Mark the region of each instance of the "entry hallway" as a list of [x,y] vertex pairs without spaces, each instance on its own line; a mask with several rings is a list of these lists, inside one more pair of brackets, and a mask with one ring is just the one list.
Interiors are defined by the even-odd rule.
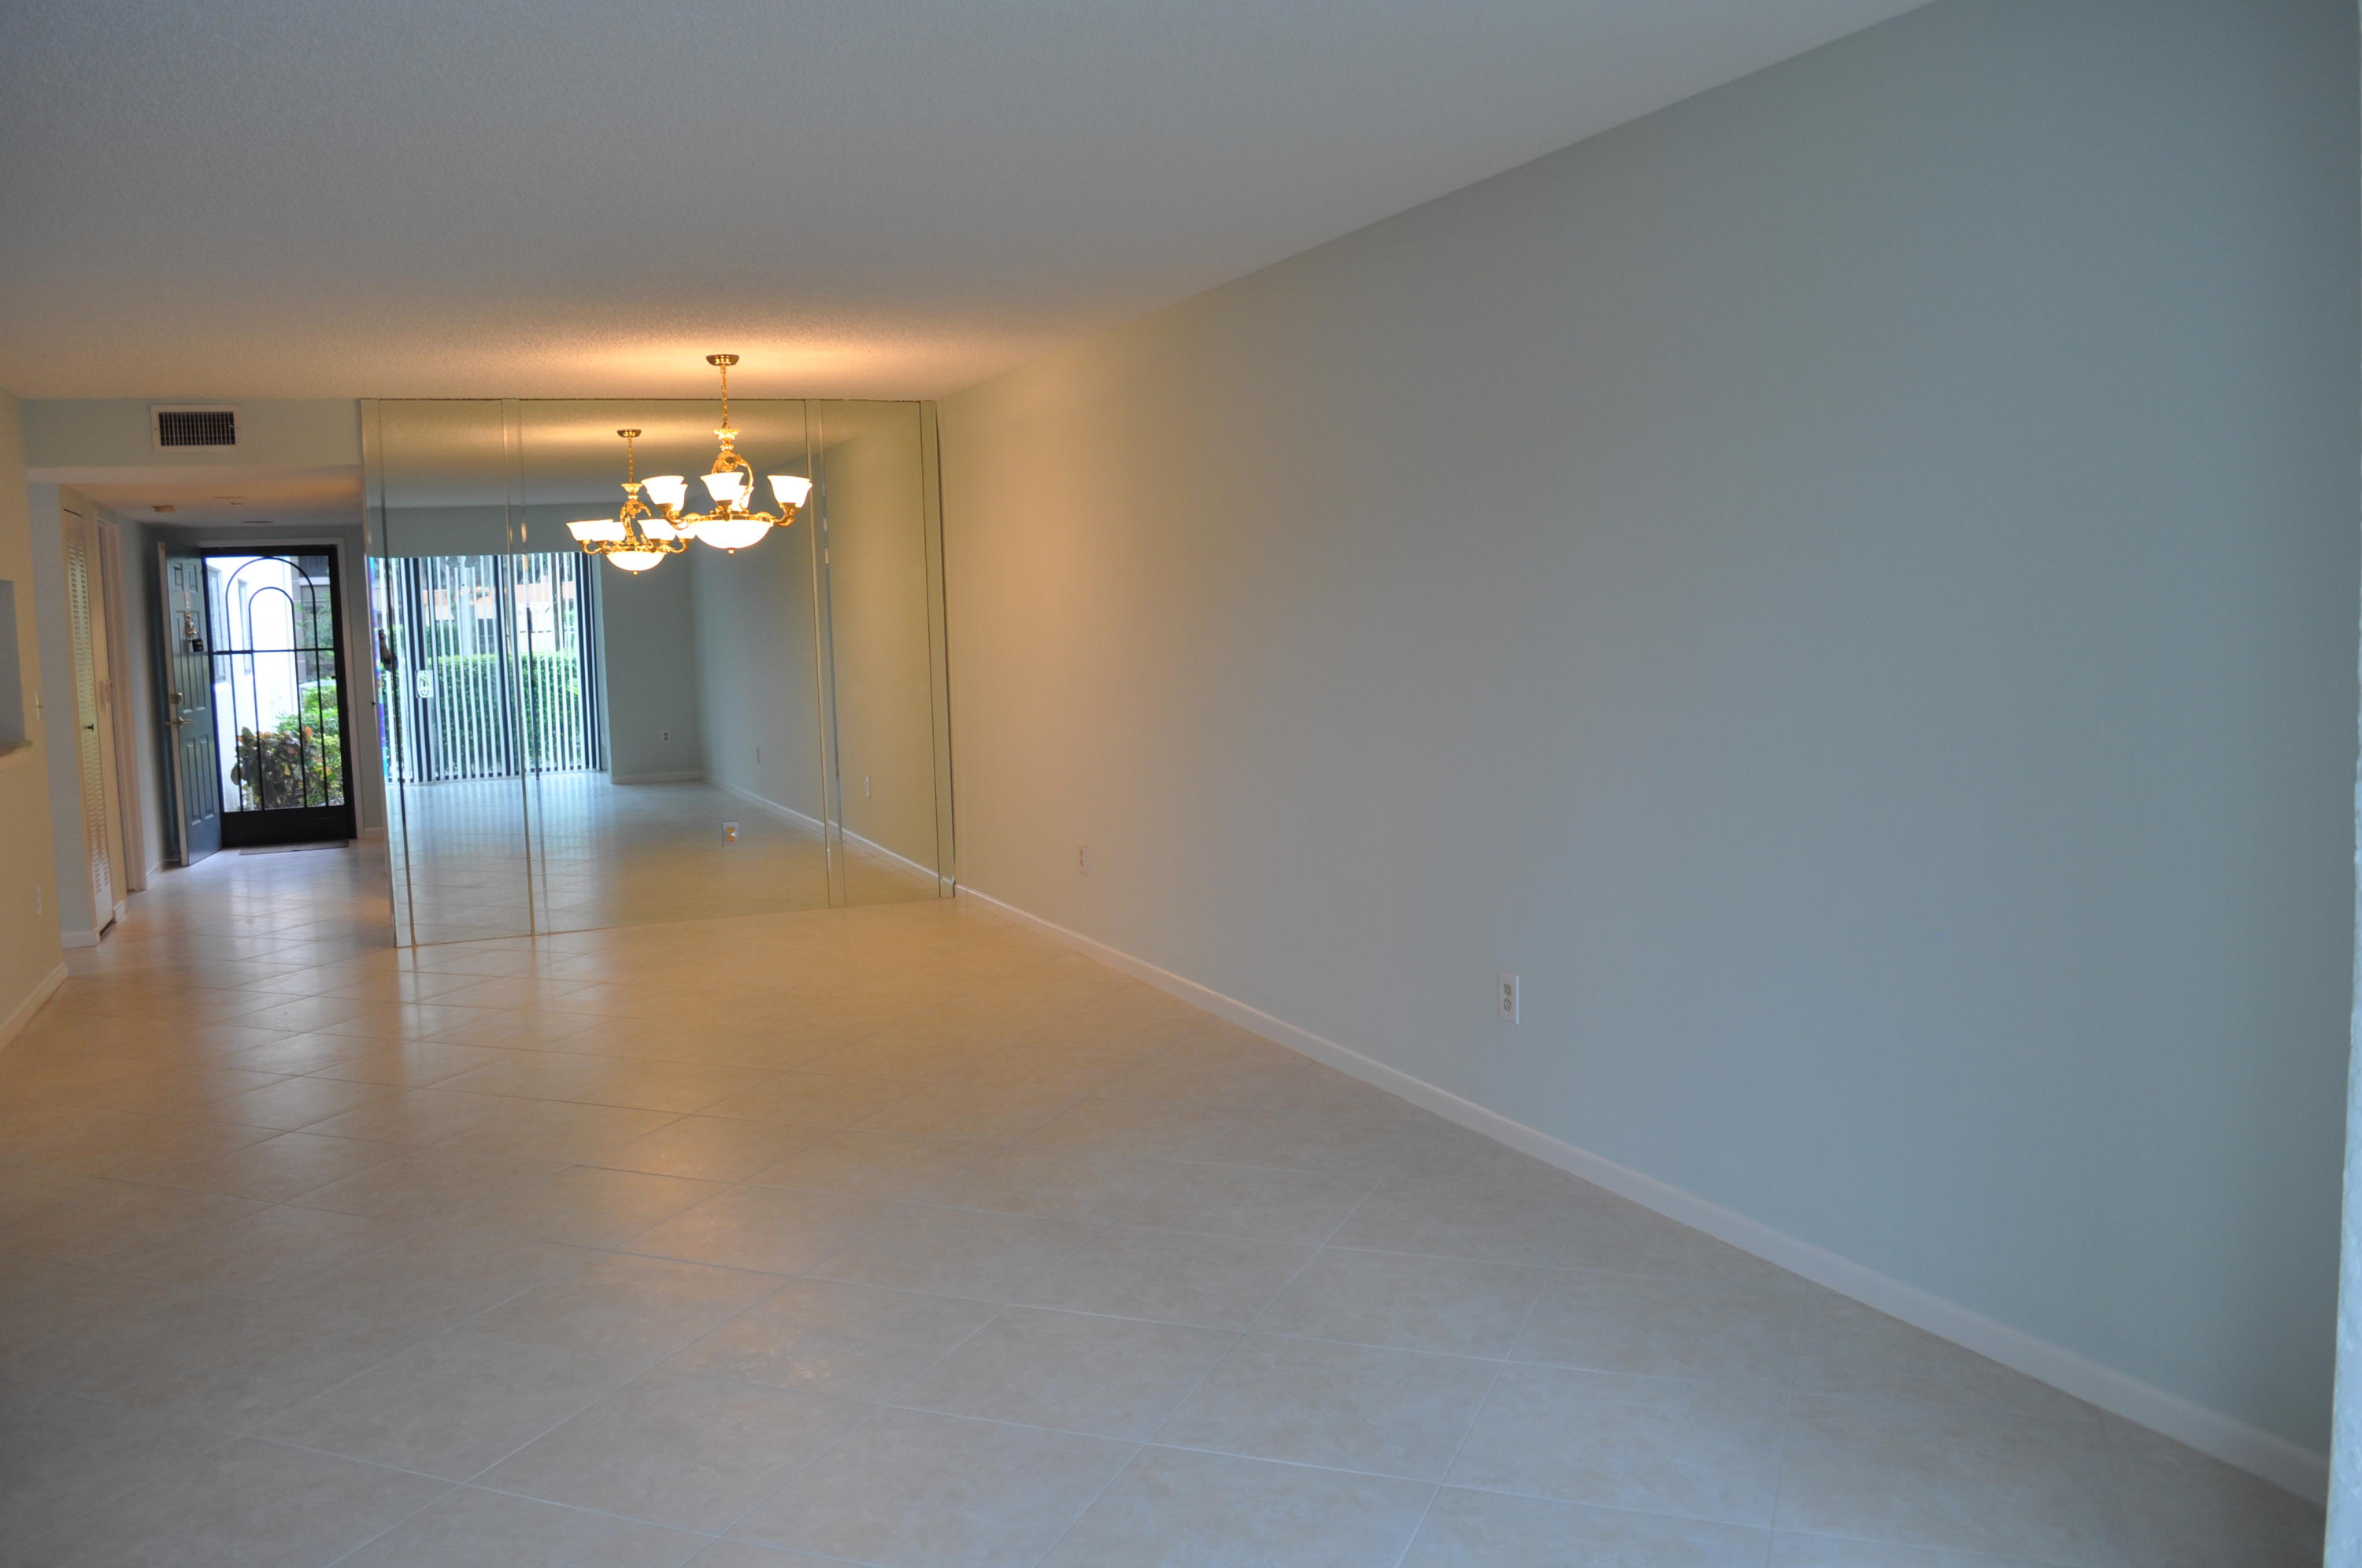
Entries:
[[777,1568],[835,1562],[911,1568],[2288,1568],[2318,1562],[2319,1515],[2286,1495],[1297,1057],[955,900],[772,915],[399,951],[385,948],[382,869],[351,851],[220,857],[161,878],[0,1061],[0,1561],[10,1564]]

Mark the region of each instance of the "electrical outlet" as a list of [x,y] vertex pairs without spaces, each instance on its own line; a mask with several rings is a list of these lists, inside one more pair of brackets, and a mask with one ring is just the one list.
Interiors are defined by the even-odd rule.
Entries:
[[1520,994],[1520,979],[1517,974],[1506,970],[1496,971],[1496,1018],[1514,1024],[1521,1021]]
[[727,821],[723,824],[725,842],[735,842],[739,834],[739,823],[735,821]]
[[1087,845],[1077,845],[1077,870],[1079,875],[1088,876],[1090,870],[1089,850]]
[[865,774],[863,781],[865,799],[872,797],[872,777]]
[[669,743],[671,738],[671,732],[668,729],[660,731],[660,741],[663,743]]

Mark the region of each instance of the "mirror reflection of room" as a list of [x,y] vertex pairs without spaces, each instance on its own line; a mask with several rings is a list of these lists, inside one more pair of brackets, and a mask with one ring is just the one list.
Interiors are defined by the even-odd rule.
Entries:
[[663,517],[711,505],[717,409],[691,401],[377,403],[367,424],[372,486],[371,597],[389,788],[397,919],[410,942],[435,943],[936,898],[947,888],[947,799],[926,413],[918,403],[738,401],[730,407],[734,447],[753,469],[743,510],[768,507],[784,524],[675,537]]

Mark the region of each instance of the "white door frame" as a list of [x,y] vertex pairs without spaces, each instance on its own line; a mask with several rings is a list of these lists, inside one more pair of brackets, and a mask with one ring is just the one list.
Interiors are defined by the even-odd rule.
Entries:
[[109,707],[116,759],[116,801],[122,856],[116,868],[121,888],[126,893],[145,890],[149,861],[145,841],[145,823],[133,704],[127,700],[134,668],[128,655],[125,579],[121,525],[102,516],[98,522],[101,599],[105,616],[109,674]]

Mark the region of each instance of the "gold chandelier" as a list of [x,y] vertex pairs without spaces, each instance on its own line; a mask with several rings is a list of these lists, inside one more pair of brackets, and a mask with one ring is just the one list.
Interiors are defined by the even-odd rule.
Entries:
[[709,472],[701,477],[713,503],[712,512],[683,513],[688,484],[680,476],[659,476],[646,482],[649,495],[663,511],[664,518],[680,535],[730,552],[761,542],[772,528],[791,525],[810,492],[810,480],[782,473],[767,476],[778,508],[776,513],[752,508],[755,470],[734,446],[737,432],[729,416],[728,369],[739,360],[735,354],[712,354],[706,359],[720,370],[722,419],[715,432],[721,446]]
[[652,480],[645,485],[636,480],[635,443],[640,429],[618,429],[617,434],[626,441],[627,478],[623,484],[627,499],[616,518],[583,520],[566,525],[584,553],[602,557],[626,572],[641,573],[659,564],[668,556],[686,549],[686,540],[674,522],[668,506],[661,517],[640,499],[644,487],[653,492],[661,480]]

